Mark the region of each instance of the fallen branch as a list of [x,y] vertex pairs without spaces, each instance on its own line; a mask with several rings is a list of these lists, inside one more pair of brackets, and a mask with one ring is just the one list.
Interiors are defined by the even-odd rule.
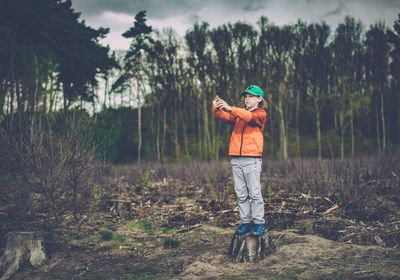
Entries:
[[282,233],[273,243],[274,245],[278,242],[280,238],[284,236],[286,233]]
[[322,214],[322,215],[326,215],[332,212],[340,207],[338,204],[335,204],[335,205],[328,209],[323,213]]
[[190,226],[180,229],[176,230],[177,233],[180,233],[189,231],[199,227],[203,225],[201,224],[198,224]]
[[386,245],[384,241],[377,235],[374,235],[374,238],[378,245],[382,247],[386,247]]
[[229,223],[230,226],[234,227],[240,224],[242,222],[240,220],[234,223]]

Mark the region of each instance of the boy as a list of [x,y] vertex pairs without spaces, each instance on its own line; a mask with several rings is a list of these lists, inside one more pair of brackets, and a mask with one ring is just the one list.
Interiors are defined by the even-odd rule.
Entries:
[[225,101],[217,96],[212,103],[212,112],[218,118],[224,121],[234,124],[232,135],[230,140],[229,151],[231,158],[231,162],[236,195],[241,217],[241,224],[235,234],[242,235],[251,231],[251,235],[257,237],[263,235],[266,229],[264,217],[264,203],[261,191],[260,179],[262,168],[263,138],[262,131],[267,120],[268,116],[266,110],[267,104],[264,98],[264,93],[261,88],[255,85],[250,85],[240,94],[244,97],[245,109],[228,105]]

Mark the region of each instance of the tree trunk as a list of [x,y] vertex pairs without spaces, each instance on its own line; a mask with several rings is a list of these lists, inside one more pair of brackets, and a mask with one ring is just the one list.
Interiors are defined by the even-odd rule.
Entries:
[[[97,96],[97,97],[99,96],[98,91],[99,90],[96,90],[94,85],[92,83],[91,87],[92,93],[93,96]],[[96,114],[96,98],[92,98],[94,99],[91,102],[91,103],[93,111],[93,114]],[[100,109],[101,111],[101,108]]]
[[201,159],[203,159],[202,152],[203,149],[202,132],[201,120],[202,116],[201,112],[201,108],[200,106],[196,106],[198,115],[197,120],[197,125],[198,135],[197,140],[198,140],[197,144],[198,150],[198,157]]
[[1,83],[0,86],[0,116],[4,114],[4,110],[6,95],[7,93],[5,84]]
[[177,118],[178,113],[176,110],[174,113],[174,135],[173,139],[174,139],[175,152],[175,156],[176,160],[179,160],[181,155],[181,150],[179,142],[179,138],[178,123],[178,116]]
[[16,94],[17,102],[17,112],[22,112],[26,111],[24,109],[23,94],[22,92],[21,94],[21,89],[19,85],[18,81],[15,81]]
[[285,159],[284,160],[288,158],[287,146],[287,142],[286,129],[284,115],[283,108],[283,104],[281,96],[281,92],[282,84],[281,81],[279,87],[279,92],[277,93],[278,99],[278,103],[279,123],[279,131],[280,139],[281,155],[281,159]]
[[[400,112],[398,111],[397,110],[397,114],[398,124],[397,122],[398,128],[398,147],[400,150]],[[398,108],[400,108],[400,96],[398,96]]]
[[300,95],[301,94],[297,93],[296,100],[296,111],[295,115],[296,123],[296,147],[297,151],[296,152],[298,157],[300,158],[301,153],[300,150],[300,135],[299,126],[300,126],[299,122],[299,118],[300,102]]
[[[375,110],[376,126],[376,133],[377,141],[378,153],[382,152],[381,151],[381,139],[379,125],[380,124],[379,119],[379,115],[378,102],[375,102]],[[376,98],[376,93],[375,96]]]
[[36,106],[38,106],[39,88],[39,76],[38,63],[36,54],[33,54],[34,60],[35,76],[34,89],[32,94],[28,92],[28,95],[31,97],[29,98],[30,108],[31,112],[34,113],[36,109]]
[[108,89],[109,79],[107,75],[106,74],[105,81],[104,92],[104,96],[103,109],[107,108],[106,104],[108,93],[109,95]]
[[240,235],[234,234],[234,236],[232,237],[228,253],[233,263],[242,262],[252,262],[264,259],[268,255],[272,254],[276,250],[275,246],[272,241],[272,237],[269,235],[265,235],[258,237],[253,237],[248,234],[244,235]]
[[[109,91],[108,96],[108,107],[111,108],[112,106],[112,95]],[[133,101],[132,95],[132,91],[131,87],[129,87],[130,99],[130,101]],[[114,95],[115,97],[115,94]]]
[[[212,115],[211,118],[211,129],[212,133],[211,139],[212,137],[211,143],[212,141],[212,154],[211,156],[217,160],[218,160],[217,149],[216,132],[216,124],[215,120],[212,119]],[[209,110],[209,108],[205,108],[208,110]],[[210,107],[209,105],[208,107]]]
[[[49,86],[48,95],[49,93],[48,100],[48,109],[47,107],[46,112],[51,113],[53,111],[53,107],[55,102],[55,97],[57,93],[53,86],[53,80],[50,74]],[[46,98],[46,105],[47,103],[47,96]],[[47,89],[46,92],[47,94]]]
[[35,267],[41,266],[48,260],[48,256],[46,252],[44,247],[42,238],[37,234],[33,232],[9,232],[7,235],[6,247],[3,255],[0,259],[0,269],[3,273],[1,280],[7,279],[15,272],[19,269],[20,265],[27,263]]
[[182,128],[183,138],[185,153],[186,158],[189,158],[190,152],[189,154],[188,140],[187,133],[186,122],[182,120],[185,120],[185,116],[183,110],[180,110],[180,117],[182,124]]
[[138,115],[138,146],[137,150],[138,156],[137,161],[140,166],[141,163],[141,157],[142,139],[141,120],[141,104],[140,91],[140,87],[139,78],[137,81],[137,89]]
[[11,118],[13,118],[14,108],[14,99],[16,96],[16,90],[15,85],[16,85],[15,81],[14,62],[14,52],[15,54],[14,50],[11,55],[10,62],[10,70],[9,68],[10,74],[10,96],[10,112]]
[[10,85],[11,88],[10,93],[10,110],[9,110],[12,120],[13,118],[14,113],[15,109],[14,106],[16,95],[15,83],[11,82]]
[[321,137],[320,116],[319,99],[319,95],[318,90],[314,90],[316,91],[314,97],[315,95],[315,117],[316,133],[317,143],[318,155],[318,159],[321,159],[322,157],[322,150]]
[[110,107],[117,108],[117,103],[116,94],[113,94],[112,98],[113,96],[113,105]]
[[44,90],[42,96],[42,102],[43,102],[42,106],[42,110],[41,110],[45,115],[47,112],[47,97],[48,93],[49,79],[49,75],[47,75],[46,81],[44,86]]
[[[274,132],[274,123],[272,122],[271,121],[269,126],[268,126],[270,129],[270,143],[271,151],[271,155],[274,155],[275,151]],[[272,119],[272,111],[271,109],[269,119]],[[271,98],[270,100],[272,100]]]
[[206,93],[203,99],[203,118],[204,136],[204,159],[208,159],[210,149],[210,145],[211,143],[209,129],[208,114],[207,97],[207,96]]
[[344,118],[343,113],[344,115],[343,109],[342,107],[342,109],[339,113],[339,117],[340,131],[340,151],[341,159],[344,159]]
[[167,111],[166,107],[164,107],[163,114],[163,133],[162,137],[161,154],[161,160],[163,161],[164,159],[166,147],[166,138],[167,124]]
[[[160,163],[161,162],[161,158],[160,143],[160,137],[161,139],[160,130],[160,121],[158,117],[155,121],[156,121],[156,127],[155,138],[156,144],[155,142],[156,149],[157,159]],[[159,103],[158,103],[156,108],[159,109]],[[156,116],[155,111],[153,111],[154,116]],[[161,110],[157,110],[158,113]]]
[[385,152],[386,148],[386,133],[385,124],[384,107],[384,91],[382,88],[380,96],[381,98],[381,108],[380,112],[382,132],[382,151]]
[[353,103],[351,99],[350,100],[350,115],[351,119],[350,120],[351,138],[351,155],[353,159],[355,155],[355,141],[354,124],[354,120]]

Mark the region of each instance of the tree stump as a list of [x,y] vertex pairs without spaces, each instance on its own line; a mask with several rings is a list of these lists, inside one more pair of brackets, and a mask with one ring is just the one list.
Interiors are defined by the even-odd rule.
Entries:
[[231,241],[228,253],[234,263],[241,262],[251,262],[261,260],[265,258],[268,255],[272,254],[276,250],[275,246],[272,241],[272,237],[265,234],[259,237],[254,237],[249,234],[241,235],[234,234]]
[[119,215],[120,211],[120,204],[121,204],[125,201],[118,199],[110,199],[106,201],[106,209],[109,214],[114,215]]
[[131,210],[132,201],[127,199],[109,199],[105,201],[105,210],[112,216],[125,216],[130,217],[131,213],[130,214]]
[[38,234],[34,232],[10,232],[6,235],[7,239],[5,249],[3,254],[0,260],[0,276],[2,272],[1,280],[7,279],[15,272],[19,269],[20,265],[27,264],[28,263],[34,267],[40,266],[46,262],[48,258],[43,242],[42,238]]

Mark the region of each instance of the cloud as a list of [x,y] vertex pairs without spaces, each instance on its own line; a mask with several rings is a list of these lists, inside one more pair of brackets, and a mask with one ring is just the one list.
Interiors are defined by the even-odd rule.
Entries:
[[346,9],[345,5],[341,2],[340,2],[338,7],[334,10],[329,11],[324,14],[323,17],[324,18],[332,16],[342,15]]
[[385,20],[388,26],[392,26],[400,11],[400,0],[394,0],[309,0],[186,0],[72,0],[74,9],[82,13],[81,17],[89,25],[97,28],[101,26],[110,28],[110,35],[102,42],[107,42],[113,48],[127,48],[128,44],[120,35],[133,25],[135,15],[142,10],[146,10],[148,23],[157,29],[172,28],[181,36],[197,22],[205,21],[209,23],[211,28],[230,22],[243,21],[255,25],[261,16],[266,16],[274,23],[279,25],[295,23],[299,18],[308,23],[325,21],[334,30],[339,22],[343,22],[346,15],[350,15],[368,25],[380,20]]
[[265,8],[265,3],[268,1],[262,1],[255,0],[251,1],[243,7],[243,10],[252,12],[261,10]]
[[104,11],[108,11],[118,13],[122,13],[135,15],[142,10],[146,10],[149,17],[160,19],[167,18],[175,15],[189,12],[200,8],[205,4],[201,1],[191,0],[165,0],[161,1],[157,0],[73,0],[73,7],[89,17],[100,14]]

